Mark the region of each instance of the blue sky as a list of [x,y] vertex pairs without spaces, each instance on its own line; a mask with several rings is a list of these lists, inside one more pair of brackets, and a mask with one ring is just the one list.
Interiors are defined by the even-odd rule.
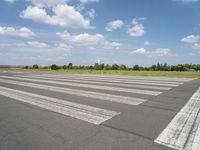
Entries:
[[31,65],[36,63],[42,65],[49,65],[55,63],[61,65],[67,64],[70,62],[77,65],[89,65],[98,62],[112,64],[116,63],[130,66],[137,64],[145,66],[149,66],[158,62],[171,64],[188,63],[200,63],[200,1],[198,0],[0,0],[0,65]]

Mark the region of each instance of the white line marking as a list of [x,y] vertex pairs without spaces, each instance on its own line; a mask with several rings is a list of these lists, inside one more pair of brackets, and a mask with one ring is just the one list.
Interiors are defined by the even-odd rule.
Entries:
[[39,89],[52,91],[55,92],[63,93],[73,95],[86,97],[101,100],[108,101],[125,104],[132,105],[138,105],[148,100],[138,98],[130,97],[115,95],[114,95],[103,93],[94,92],[81,90],[76,89],[64,88],[52,86],[45,85],[32,83],[20,82],[19,81],[7,80],[0,79],[0,82],[11,84],[19,85],[28,87],[35,88]]
[[196,120],[196,122],[198,123],[194,124],[194,126],[191,132],[190,138],[188,140],[187,144],[186,144],[184,149],[187,150],[199,150],[200,148],[200,124],[199,126],[200,118],[200,113],[199,113]]
[[21,74],[26,72],[21,72],[9,71],[1,71],[4,73],[10,73]]
[[[134,79],[138,79],[151,80],[166,81],[176,81],[174,82],[178,81],[182,82],[194,80],[193,78],[182,78],[168,77],[157,77],[143,76],[128,76],[114,75],[91,75],[94,76],[98,76],[102,77],[100,76],[107,77],[121,78]],[[81,76],[80,74],[76,74],[76,75],[80,75]]]
[[[31,76],[31,78],[38,79],[42,79],[59,81],[72,82],[82,83],[93,84],[100,84],[114,86],[121,86],[131,88],[135,87],[138,88],[154,89],[161,90],[168,90],[172,89],[170,87],[152,86],[138,85],[134,85],[119,83],[113,83],[103,82],[91,81],[79,80],[67,79],[63,79],[52,77],[42,77],[36,76],[38,77]],[[28,78],[27,76],[19,75],[16,76],[19,77]]]
[[[183,82],[169,81],[162,81],[152,80],[154,81],[150,80],[146,79],[147,80],[143,79],[133,79],[121,78],[105,77],[88,76],[83,76],[85,75],[79,76],[71,75],[65,76],[67,75],[51,75],[49,76],[58,77],[67,78],[82,79],[89,79],[104,80],[108,80],[112,81],[113,79],[117,81],[126,82],[141,82],[150,83],[154,84],[152,83],[167,84],[174,84],[178,85],[183,84]],[[41,75],[44,76],[46,77],[46,75]]]
[[[143,79],[145,80],[166,81],[183,82],[186,82],[194,80],[194,78],[183,78],[167,77],[158,77],[142,76],[130,76],[114,75],[104,75],[88,74],[61,74],[65,76],[70,76],[85,77],[83,76],[88,77],[99,77],[110,78],[114,79],[112,78],[119,79],[134,79],[143,80]],[[54,75],[56,74],[51,74]]]
[[[129,79],[133,79],[144,80],[142,79],[147,80],[164,81],[179,82],[186,82],[194,80],[193,78],[182,78],[168,77],[153,77],[147,76],[149,77],[145,76],[147,77],[143,76],[128,76]],[[119,76],[119,78],[123,78],[125,76]]]
[[55,75],[51,76],[53,75],[28,75],[30,76],[34,76],[34,77],[38,76],[49,77],[63,79],[68,79],[66,78],[73,80],[83,80],[81,81],[85,80],[102,82],[103,81],[110,83],[117,83],[132,84],[147,85],[163,86],[174,87],[180,86],[178,85],[180,84],[176,84],[160,83],[155,83],[153,82],[149,83],[145,81],[146,82],[142,82],[138,80],[137,81],[125,80],[127,81],[112,79],[108,79],[104,78],[106,79],[94,78],[89,78],[79,77],[81,78],[77,77],[79,78],[75,77],[66,77],[68,78],[61,76]]
[[74,83],[63,82],[51,81],[35,79],[28,79],[16,77],[0,76],[1,78],[14,79],[27,81],[38,82],[48,83],[55,84],[65,85],[79,87],[89,88],[96,89],[106,90],[113,91],[124,92],[140,94],[148,95],[152,95],[156,96],[162,93],[162,92],[146,90],[135,89],[131,89],[125,88],[114,87],[95,85],[84,84]]
[[180,150],[199,150],[200,148],[200,88],[199,88],[190,99],[182,109],[178,113],[169,124],[158,137],[155,141],[157,143],[170,147]]
[[12,89],[3,87],[0,87],[0,95],[6,96],[16,100],[31,104],[37,106],[68,116],[74,117],[74,118],[89,122],[97,125],[100,124],[105,121],[108,120],[117,115],[121,113],[113,111],[112,111],[99,108],[81,104],[67,101],[59,99],[49,97],[35,94],[17,90]]

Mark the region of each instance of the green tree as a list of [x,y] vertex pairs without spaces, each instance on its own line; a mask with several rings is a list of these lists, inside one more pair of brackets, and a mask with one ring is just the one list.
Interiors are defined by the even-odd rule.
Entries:
[[155,71],[156,69],[156,65],[152,65],[151,68],[151,70]]
[[89,66],[89,69],[92,70],[94,69],[94,66],[90,65],[92,66]]
[[127,66],[123,64],[119,66],[119,70],[127,70]]
[[139,65],[134,65],[133,70],[137,70],[135,71],[139,70],[140,66],[139,68]]
[[65,71],[67,68],[67,66],[65,65],[62,67]]
[[113,70],[119,70],[119,65],[115,64],[113,64],[111,68]]
[[95,63],[94,68],[96,70],[103,70],[104,68],[104,64]]
[[69,69],[73,69],[73,64],[71,63],[69,63],[68,66]]
[[99,65],[99,70],[103,70],[104,68],[104,63],[100,64]]
[[40,67],[36,64],[34,64],[32,68],[34,69],[38,69]]
[[161,66],[160,63],[157,63],[156,70],[160,70]]
[[25,66],[24,69],[29,69],[29,66]]
[[60,69],[59,66],[55,65],[57,64],[53,64],[50,66],[51,70],[56,70]]
[[104,70],[111,70],[111,66],[108,64],[107,63],[104,67]]
[[94,68],[95,70],[99,70],[99,64],[97,63],[95,63]]

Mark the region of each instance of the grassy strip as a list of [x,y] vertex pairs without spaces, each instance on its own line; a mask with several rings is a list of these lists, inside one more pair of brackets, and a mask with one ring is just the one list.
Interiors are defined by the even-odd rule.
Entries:
[[9,71],[27,72],[47,72],[64,73],[81,74],[96,74],[113,75],[120,75],[137,76],[158,76],[169,77],[173,77],[196,78],[200,78],[200,72],[177,72],[159,71],[131,71],[115,70],[117,71],[111,70],[76,70],[65,70],[61,69],[57,71],[55,71],[47,69],[25,69],[7,68],[0,68],[0,70]]

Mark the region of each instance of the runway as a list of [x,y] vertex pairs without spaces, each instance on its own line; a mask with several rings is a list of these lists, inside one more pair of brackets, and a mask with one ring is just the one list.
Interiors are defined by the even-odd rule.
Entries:
[[75,74],[41,73],[32,73],[1,71],[0,74],[0,149],[5,150],[28,150],[42,150],[46,149],[51,150],[122,150],[171,150],[175,149],[180,150],[200,150],[200,80],[189,78],[175,78],[155,77],[123,76]]

